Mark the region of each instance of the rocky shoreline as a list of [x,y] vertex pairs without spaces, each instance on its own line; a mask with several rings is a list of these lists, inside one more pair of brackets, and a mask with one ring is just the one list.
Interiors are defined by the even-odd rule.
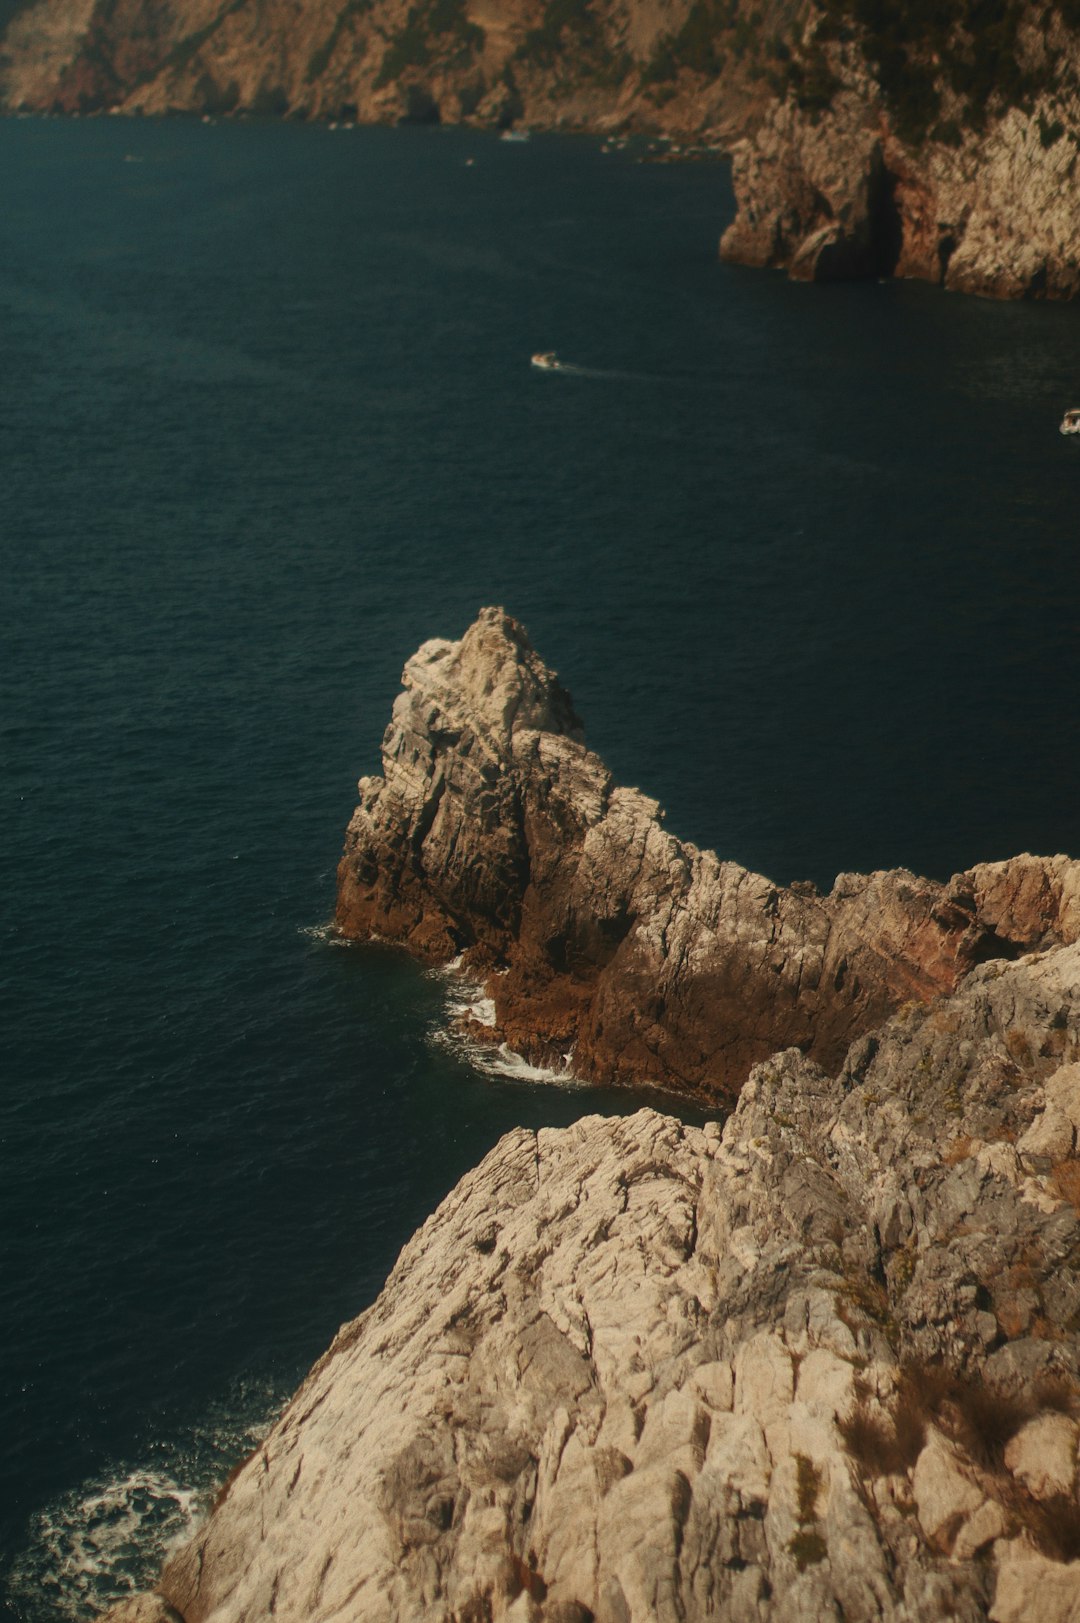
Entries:
[[363,780],[340,874],[339,926],[349,935],[392,937],[431,962],[460,951],[490,974],[500,1022],[538,1046],[572,1039],[601,1075],[678,1077],[677,1052],[695,1090],[732,1105],[727,1120],[696,1128],[655,1112],[506,1136],[407,1244],[378,1301],[336,1336],[263,1444],[224,1487],[207,1525],[167,1562],[156,1590],[112,1609],[109,1623],[315,1623],[434,1619],[447,1623],[767,1623],[1080,1620],[1080,956],[1077,865],[1061,857],[985,865],[943,887],[898,874],[843,879],[828,897],[779,888],[672,839],[653,801],[615,786],[587,749],[569,698],[508,615],[487,609],[460,642],[429,642],[409,664],[384,745],[384,777]]

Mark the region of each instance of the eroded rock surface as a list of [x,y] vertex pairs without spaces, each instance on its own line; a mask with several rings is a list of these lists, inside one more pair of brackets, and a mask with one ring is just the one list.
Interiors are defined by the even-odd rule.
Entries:
[[760,124],[732,148],[738,215],[721,240],[722,257],[751,265],[782,267],[795,279],[824,281],[853,276],[901,276],[941,283],[950,290],[1001,298],[1074,298],[1080,290],[1080,232],[1072,202],[1080,134],[1080,42],[1057,24],[1044,33],[1029,29],[1029,73],[1044,88],[1009,107],[994,93],[978,114],[946,87],[938,86],[941,105],[936,126],[916,137],[903,130],[866,61],[854,50],[831,45],[827,58],[835,82],[827,106],[802,107],[793,94],[773,104]]
[[653,1083],[707,1096],[733,1097],[753,1062],[795,1044],[827,1066],[838,1063],[851,1041],[907,1001],[923,1002],[953,986],[980,961],[1074,940],[1080,930],[1080,866],[1063,857],[981,865],[943,885],[900,871],[840,876],[825,897],[809,886],[782,887],[669,834],[656,800],[619,785],[586,745],[571,701],[516,622],[499,609],[485,609],[459,642],[430,640],[408,661],[383,746],[383,776],[363,779],[339,872],[337,927],[345,937],[394,940],[433,963],[465,955],[467,968],[485,977],[496,1020],[487,1035],[541,1061],[569,1055],[578,1074],[610,1082]]
[[1075,1621],[1080,1605],[1080,1521],[1076,1469],[1080,1304],[1080,1162],[1021,1150],[1050,1111],[1075,1124],[1080,1094],[1080,946],[977,967],[957,992],[905,1010],[855,1044],[833,1075],[791,1048],[754,1069],[727,1124],[693,1128],[653,1112],[507,1136],[453,1192],[405,1248],[377,1303],[338,1335],[198,1537],[167,1564],[149,1616],[199,1623],[527,1620],[532,1623],[697,1623],[704,1619],[936,1623],[940,1618]]
[[[677,39],[690,8],[687,0],[590,0],[588,7],[550,7],[537,0],[407,0],[222,0],[8,0],[0,10],[0,111],[250,114],[352,122],[434,122],[608,129],[638,126],[710,138],[744,130],[768,95],[760,73],[756,35],[750,56],[725,50],[741,20],[736,7],[716,24],[716,49],[695,65]],[[782,23],[791,0],[766,0],[765,10]]]

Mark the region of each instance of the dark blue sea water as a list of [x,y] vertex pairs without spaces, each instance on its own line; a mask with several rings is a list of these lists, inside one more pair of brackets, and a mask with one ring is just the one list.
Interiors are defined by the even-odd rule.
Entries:
[[[180,1528],[343,1320],[370,1301],[402,1242],[452,1183],[507,1127],[635,1107],[637,1099],[487,1076],[438,1042],[447,989],[396,954],[329,944],[334,868],[358,773],[371,770],[404,658],[429,634],[459,635],[482,603],[499,602],[523,619],[572,689],[595,745],[620,775],[664,799],[671,828],[784,880],[902,862],[935,875],[1022,849],[1080,851],[1076,605],[1080,448],[1055,432],[1062,408],[1080,401],[1080,310],[975,303],[904,285],[809,288],[717,264],[714,242],[733,205],[721,167],[647,165],[564,138],[509,145],[461,132],[107,121],[0,123],[0,533],[3,543],[0,1208],[0,1543],[8,1615],[28,1623],[74,1618],[139,1575],[138,1556]],[[527,357],[550,346],[582,370],[542,376]]]

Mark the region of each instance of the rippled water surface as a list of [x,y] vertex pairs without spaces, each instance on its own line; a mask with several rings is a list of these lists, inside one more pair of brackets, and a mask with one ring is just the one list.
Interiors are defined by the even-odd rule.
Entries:
[[[782,879],[900,863],[935,874],[1022,849],[1080,851],[1075,623],[1080,447],[1056,435],[1061,409],[1080,400],[1080,310],[982,304],[903,285],[809,288],[716,264],[714,239],[732,209],[723,169],[650,165],[563,138],[509,145],[464,133],[111,121],[0,123],[0,533],[3,542],[0,1205],[0,1542],[8,1613],[26,1623],[76,1618],[139,1576],[138,1560],[181,1530],[339,1324],[369,1302],[403,1241],[454,1180],[513,1123],[565,1123],[586,1109],[629,1110],[639,1100],[484,1071],[438,1041],[447,987],[387,950],[340,950],[326,938],[335,864],[359,772],[371,770],[404,657],[429,634],[459,635],[482,602],[505,603],[570,685],[593,742],[620,775],[664,799],[670,828]],[[553,346],[575,366],[568,374],[530,371],[528,354]]]

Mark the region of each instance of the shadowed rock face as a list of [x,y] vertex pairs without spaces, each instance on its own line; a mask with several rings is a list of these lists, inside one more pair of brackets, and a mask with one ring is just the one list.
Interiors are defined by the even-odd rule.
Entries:
[[837,1063],[852,1040],[901,1005],[951,991],[974,964],[1076,939],[1080,926],[1080,867],[1067,859],[1023,857],[975,868],[944,885],[898,871],[840,876],[826,897],[809,886],[782,887],[667,833],[658,804],[636,789],[620,787],[586,745],[569,696],[533,650],[522,627],[500,609],[484,609],[460,642],[430,641],[409,660],[383,745],[383,776],[363,779],[339,871],[337,927],[345,937],[399,942],[430,963],[465,955],[466,966],[485,976],[497,1017],[491,1036],[540,1061],[572,1051],[575,1071],[601,1081],[656,1084],[706,1096],[733,1097],[752,1063],[793,1044],[826,1066]]
[[[1076,91],[1042,95],[1025,108],[1013,107],[975,128],[954,117],[949,140],[903,140],[871,74],[848,67],[828,109],[806,113],[791,98],[774,104],[753,131],[733,146],[733,181],[739,212],[721,240],[721,257],[738,263],[786,268],[792,279],[814,281],[894,275],[939,283],[951,290],[998,298],[1075,298],[1080,290],[1080,238],[1070,196],[1076,149],[1064,132],[1076,130]],[[1070,35],[1060,44],[1073,76],[1080,46]]]

